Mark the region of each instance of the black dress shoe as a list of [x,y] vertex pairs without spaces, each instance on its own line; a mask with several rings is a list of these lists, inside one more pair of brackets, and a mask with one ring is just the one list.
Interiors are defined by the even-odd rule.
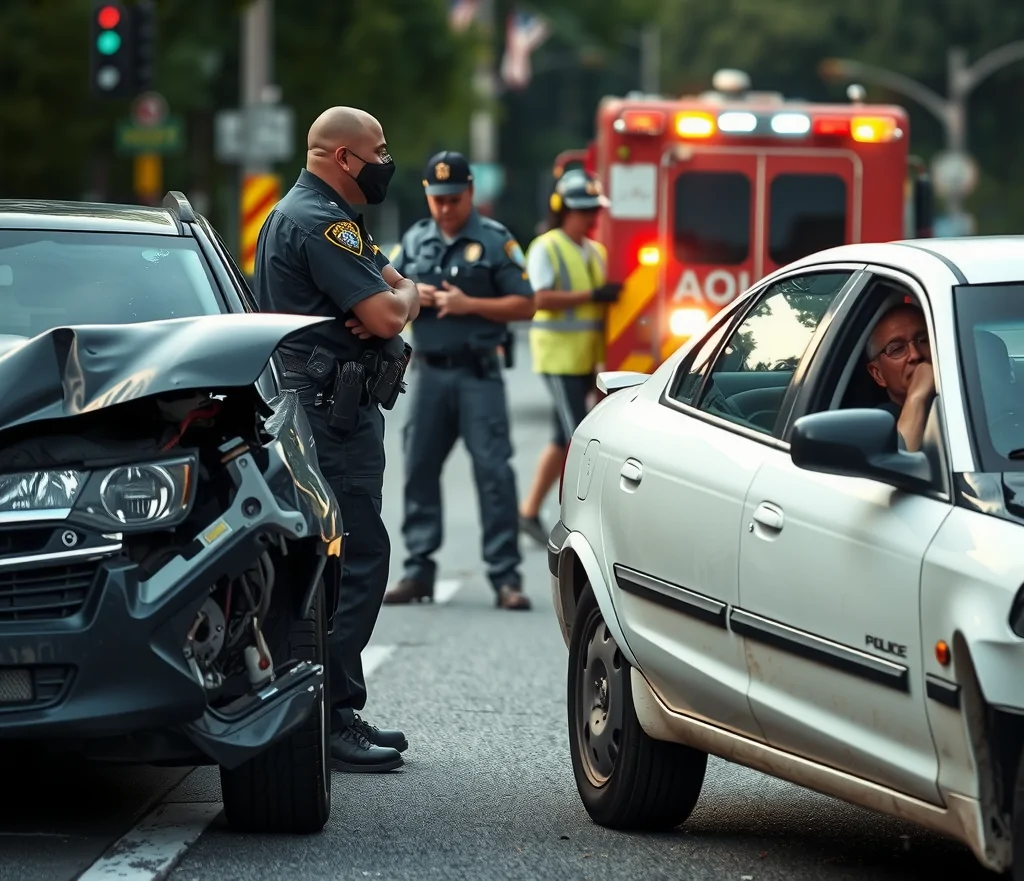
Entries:
[[398,751],[391,748],[378,746],[372,743],[353,726],[349,726],[332,736],[330,744],[331,766],[334,770],[353,773],[378,773],[390,771],[399,768],[405,763]]
[[408,742],[403,732],[399,730],[380,729],[368,723],[356,713],[351,727],[376,746],[391,748],[403,753],[408,747]]

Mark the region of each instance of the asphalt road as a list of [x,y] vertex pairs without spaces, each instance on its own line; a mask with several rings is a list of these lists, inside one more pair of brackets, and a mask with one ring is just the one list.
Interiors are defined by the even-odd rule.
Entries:
[[[303,838],[261,838],[233,836],[222,829],[217,772],[209,769],[185,770],[42,767],[19,756],[0,756],[0,881],[150,881],[319,881],[349,879],[668,879],[930,879],[991,879],[965,848],[917,829],[713,759],[699,804],[688,825],[668,835],[625,835],[592,825],[578,798],[570,767],[565,718],[565,649],[552,613],[544,551],[524,540],[524,577],[536,607],[528,614],[497,611],[479,559],[480,532],[469,462],[460,445],[445,472],[447,542],[439,558],[443,604],[384,609],[368,655],[371,698],[365,714],[376,725],[403,727],[411,743],[403,770],[387,775],[334,775],[332,818],[322,835]],[[527,370],[524,350],[509,381],[518,474],[522,488],[549,433],[548,402],[541,384]],[[392,569],[398,575],[403,551],[398,527],[401,513],[400,405],[389,419],[389,473],[385,491],[385,515],[393,537]]]

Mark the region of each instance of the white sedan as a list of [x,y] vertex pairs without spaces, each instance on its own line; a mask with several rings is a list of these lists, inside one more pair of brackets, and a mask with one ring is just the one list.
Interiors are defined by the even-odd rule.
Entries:
[[686,821],[699,796],[709,753],[961,840],[990,870],[1008,871],[1018,850],[1014,879],[1024,879],[1024,368],[1024,236],[848,245],[812,255],[759,282],[651,375],[603,374],[599,382],[608,394],[573,435],[563,474],[560,521],[549,535],[548,554],[557,614],[568,649],[568,708],[572,761],[580,795],[594,822],[614,828],[667,829]]

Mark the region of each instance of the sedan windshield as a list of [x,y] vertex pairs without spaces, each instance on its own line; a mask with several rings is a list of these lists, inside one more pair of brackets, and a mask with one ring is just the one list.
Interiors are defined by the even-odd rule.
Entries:
[[1024,282],[1008,284],[963,286],[955,289],[955,305],[958,337],[968,413],[979,459],[979,471],[994,472],[1024,470]]
[[27,230],[0,230],[0,334],[32,337],[56,327],[83,324],[119,324],[220,313],[224,311],[194,239],[152,235]]

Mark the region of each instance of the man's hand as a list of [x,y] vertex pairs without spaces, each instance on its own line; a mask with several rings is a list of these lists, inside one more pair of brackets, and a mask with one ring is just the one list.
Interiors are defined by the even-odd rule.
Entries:
[[352,318],[345,321],[345,326],[349,328],[353,334],[363,340],[371,338],[374,335],[366,329],[359,320],[358,318]]
[[923,361],[915,367],[907,392],[907,399],[923,403],[927,402],[935,392],[935,385],[933,369],[931,364]]
[[432,307],[436,305],[435,296],[439,290],[436,286],[424,283],[416,283],[420,303],[421,307]]
[[448,315],[461,315],[472,314],[472,299],[461,289],[445,281],[441,283],[445,290],[435,292],[434,297],[435,304],[438,308],[438,318]]

